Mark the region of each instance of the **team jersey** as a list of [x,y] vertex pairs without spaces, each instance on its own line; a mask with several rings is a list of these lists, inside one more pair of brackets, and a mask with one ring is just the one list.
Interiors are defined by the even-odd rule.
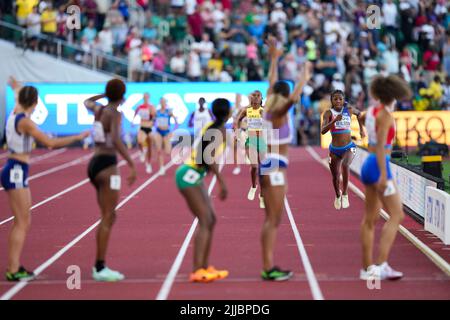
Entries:
[[25,153],[30,153],[32,150],[32,145],[34,140],[32,136],[25,134],[19,133],[18,128],[18,124],[20,120],[27,117],[25,113],[20,113],[16,114],[12,113],[9,117],[7,121],[6,128],[6,139],[9,151],[12,153],[16,153],[20,154]]
[[[366,114],[365,124],[368,135],[368,144],[372,146],[377,145],[377,132],[376,119],[378,112],[384,108],[383,104],[378,106],[369,108]],[[391,148],[394,140],[396,131],[395,126],[395,121],[389,129],[385,145],[385,148]]]
[[153,118],[153,116],[151,112],[151,105],[147,104],[141,104],[136,110],[136,114],[140,116],[141,120],[146,121],[151,121]]
[[347,107],[343,107],[343,108],[340,113],[332,108],[330,109],[331,113],[331,120],[335,119],[338,115],[342,115],[342,119],[340,121],[336,121],[332,126],[330,130],[331,134],[340,134],[344,133],[348,134],[351,133],[351,115]]
[[247,126],[249,131],[262,131],[263,121],[262,115],[263,109],[262,107],[255,109],[251,106],[246,108],[246,110]]
[[[200,159],[198,156],[198,150],[201,150],[201,152],[204,152],[202,143],[203,141],[203,137],[208,129],[214,124],[211,122],[205,125],[201,131],[200,138],[195,142],[193,147],[192,147],[190,156],[184,163],[189,166],[193,168],[207,171],[207,167],[203,164],[205,163],[203,156]],[[226,141],[225,136],[222,142],[215,151],[215,158],[222,154],[225,149],[226,145]],[[208,156],[211,152],[207,152]],[[205,141],[206,143],[206,138]]]
[[167,108],[165,111],[158,110],[156,114],[156,119],[157,127],[162,128],[168,128],[170,124],[170,116],[171,118],[170,112]]
[[207,124],[212,121],[212,119],[209,110],[205,108],[203,111],[203,112],[198,109],[194,111],[193,120],[194,129],[197,131],[197,130],[201,130]]

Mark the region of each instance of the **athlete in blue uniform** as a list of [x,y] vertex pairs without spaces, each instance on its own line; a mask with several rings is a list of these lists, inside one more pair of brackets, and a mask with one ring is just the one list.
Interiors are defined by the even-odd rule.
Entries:
[[33,272],[27,271],[20,263],[20,258],[26,235],[31,223],[30,211],[31,203],[31,194],[28,182],[28,177],[30,156],[34,139],[48,148],[57,148],[65,146],[77,141],[81,141],[89,135],[89,131],[78,135],[52,139],[42,132],[38,127],[30,118],[38,102],[38,92],[36,88],[31,86],[26,86],[22,87],[14,78],[10,78],[10,85],[16,92],[17,103],[13,111],[8,118],[6,126],[6,140],[9,152],[8,159],[1,173],[1,183],[6,192],[14,218],[13,224],[9,238],[8,249],[8,265],[6,275],[6,279],[10,281],[29,280],[35,277]]

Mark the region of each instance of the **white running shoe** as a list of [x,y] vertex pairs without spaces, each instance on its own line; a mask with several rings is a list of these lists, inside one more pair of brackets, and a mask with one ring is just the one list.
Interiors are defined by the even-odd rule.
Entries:
[[150,163],[146,163],[146,173],[149,174],[152,172],[152,165]]
[[251,187],[248,193],[248,200],[252,201],[253,199],[254,201],[256,190],[257,190],[256,186],[255,188]]
[[107,267],[105,267],[99,272],[97,272],[95,266],[93,269],[92,276],[96,281],[100,281],[111,282],[120,281],[126,278],[124,275],[117,271],[112,270]]
[[260,194],[259,196],[259,205],[261,209],[265,209],[264,199]]
[[369,280],[369,278],[374,277],[374,270],[378,267],[375,265],[370,265],[366,270],[362,269],[360,271],[360,279],[363,280]]
[[232,173],[234,174],[232,175],[239,175],[241,171],[240,167],[236,167],[234,168]]
[[145,152],[141,151],[140,150],[140,154],[139,156],[140,162],[144,163],[145,161]]
[[165,168],[163,167],[161,167],[159,171],[160,176],[161,175],[165,175]]
[[350,204],[349,203],[349,199],[348,194],[346,195],[343,194],[342,197],[342,208],[344,209],[349,208]]
[[341,198],[342,200],[342,196],[338,196],[340,197],[335,197],[334,205],[335,209],[339,210],[340,208],[341,210],[342,203]]
[[387,262],[385,262],[378,266],[380,272],[380,276],[381,280],[398,280],[402,278],[403,277],[403,273],[395,270],[390,267]]

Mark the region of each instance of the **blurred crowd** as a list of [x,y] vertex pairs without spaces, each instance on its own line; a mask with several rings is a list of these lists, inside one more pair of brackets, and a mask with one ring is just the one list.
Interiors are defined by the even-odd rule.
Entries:
[[[297,119],[306,132],[317,123],[320,113],[330,106],[330,92],[334,89],[344,90],[348,103],[363,110],[369,103],[368,84],[373,76],[379,74],[398,74],[411,84],[414,94],[412,99],[398,102],[399,110],[450,110],[450,71],[449,2],[445,0],[367,0],[363,1],[313,0],[251,0],[245,1],[219,0],[19,0],[14,1],[2,0],[2,14],[13,13],[16,23],[28,28],[30,40],[39,33],[77,43],[84,49],[77,60],[87,59],[95,51],[126,57],[133,81],[151,81],[152,71],[163,71],[194,81],[259,81],[267,78],[268,62],[264,40],[269,33],[275,35],[286,51],[280,62],[280,78],[296,81],[297,66],[307,60],[314,63],[315,75],[304,91],[301,104],[297,108]],[[81,8],[81,30],[67,29],[67,7],[74,4]],[[369,5],[377,5],[378,10],[367,12]],[[43,42],[44,50],[52,50]],[[39,45],[31,41],[31,47]]]

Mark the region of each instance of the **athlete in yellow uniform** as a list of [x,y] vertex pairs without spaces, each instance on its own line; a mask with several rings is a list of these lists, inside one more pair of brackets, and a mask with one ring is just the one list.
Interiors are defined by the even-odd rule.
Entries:
[[[266,152],[266,145],[263,138],[263,120],[262,116],[263,112],[262,101],[262,96],[260,91],[256,90],[250,94],[250,106],[244,109],[242,109],[237,118],[237,123],[236,127],[240,128],[241,121],[246,117],[247,123],[247,132],[248,134],[245,145],[247,155],[250,159],[251,167],[251,179],[252,185],[247,196],[249,200],[254,200],[257,187],[257,175],[258,165],[260,162],[262,153]],[[262,195],[260,193],[260,207],[264,209],[264,203]]]
[[195,142],[190,158],[177,169],[175,176],[176,184],[180,192],[183,196],[193,214],[198,218],[199,224],[194,243],[194,258],[193,271],[190,276],[190,281],[195,282],[208,282],[224,278],[228,276],[228,271],[224,270],[216,270],[213,266],[209,265],[208,260],[211,246],[212,234],[216,219],[214,210],[203,181],[208,171],[212,171],[216,175],[220,190],[219,197],[221,200],[225,200],[227,196],[227,188],[218,167],[217,159],[223,152],[225,148],[226,138],[225,124],[230,116],[230,104],[228,100],[220,98],[212,102],[212,111],[215,117],[215,121],[210,123],[204,127],[201,133],[201,140]]

